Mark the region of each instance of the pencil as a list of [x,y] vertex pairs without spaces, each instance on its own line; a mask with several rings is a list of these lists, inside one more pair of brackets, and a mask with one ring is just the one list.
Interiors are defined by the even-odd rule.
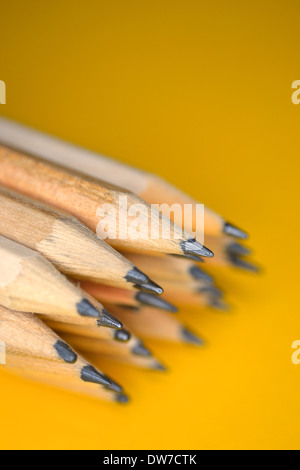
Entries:
[[156,311],[154,314],[151,308],[144,307],[140,310],[138,315],[134,315],[126,310],[119,307],[112,307],[112,312],[116,313],[119,318],[136,334],[142,339],[158,340],[182,344],[182,343],[202,346],[204,342],[198,335],[180,321],[176,316],[164,311]]
[[50,322],[46,321],[47,325],[50,327],[61,336],[68,335],[74,335],[102,341],[107,341],[108,346],[113,340],[118,340],[118,349],[123,354],[147,356],[151,355],[150,351],[145,346],[139,338],[125,329],[115,330],[116,335],[112,335],[108,336],[106,332],[113,332],[114,330],[109,329],[85,327],[68,323],[56,322]]
[[80,289],[76,287],[63,275],[57,271],[51,263],[39,253],[4,237],[0,236],[0,304],[9,309],[26,312],[35,312],[41,314],[67,315],[72,317],[81,316],[96,318],[100,325],[115,328],[121,328],[122,324],[105,310],[101,304],[97,309]]
[[10,373],[23,379],[61,390],[77,394],[83,397],[93,398],[109,402],[125,404],[129,401],[128,396],[123,393],[119,393],[104,389],[95,384],[86,382],[80,382],[55,374],[45,373],[29,370],[15,368],[9,370]]
[[4,236],[41,253],[61,272],[76,279],[82,279],[132,289],[142,284],[144,290],[156,293],[161,293],[162,289],[151,281],[146,275],[139,270],[127,259],[103,241],[74,217],[66,213],[29,199],[18,194],[0,187],[0,235]]
[[98,355],[103,359],[108,358],[116,362],[124,363],[129,365],[133,365],[137,367],[153,370],[158,370],[162,371],[166,370],[165,366],[151,354],[129,354],[119,343],[112,341],[107,341],[99,340],[82,336],[67,334],[63,334],[62,336],[66,342],[67,341],[75,348],[79,351],[91,353]]
[[[62,163],[66,166],[91,176],[95,176],[135,193],[150,204],[160,204],[167,203],[170,207],[174,204],[179,204],[183,207],[185,203],[194,205],[198,202],[166,181],[156,175],[135,168],[115,160],[69,143],[28,127],[1,117],[0,122],[0,141],[8,145],[57,163]],[[246,233],[227,221],[217,213],[205,206],[205,235],[219,236],[224,233],[234,237],[243,239],[247,238]],[[184,226],[186,232],[193,232],[194,219]],[[173,221],[180,226],[182,225],[182,218]]]
[[152,277],[163,282],[165,281],[188,282],[192,280],[199,280],[200,282],[204,282],[208,284],[213,284],[214,281],[211,275],[207,273],[194,262],[190,260],[166,255],[158,256],[150,256],[142,254],[132,253],[126,253],[125,255],[130,261],[134,263],[142,269],[143,269]]
[[6,351],[12,354],[48,360],[58,362],[75,363],[77,360],[77,355],[68,344],[61,340],[62,339],[42,322],[37,316],[33,314],[13,311],[0,306],[0,340],[5,343]]
[[168,301],[161,297],[145,292],[136,292],[123,289],[120,288],[87,282],[80,282],[81,289],[85,291],[104,304],[110,304],[122,306],[137,310],[144,305],[176,313],[178,309],[170,300]]
[[[172,223],[168,218],[160,214],[139,197],[132,193],[89,176],[85,176],[81,174],[50,162],[14,150],[0,144],[0,184],[11,189],[48,204],[69,212],[102,238],[106,236],[106,241],[117,249],[142,252],[160,252],[178,254],[193,254],[199,256],[212,257],[213,253],[181,228]],[[109,214],[102,223],[102,214]],[[134,207],[134,215],[129,211]],[[151,235],[155,232],[155,237]]]
[[80,384],[88,382],[99,385],[104,388],[110,390],[120,393],[122,393],[122,387],[97,368],[90,364],[79,355],[77,356],[77,360],[74,364],[58,363],[44,359],[22,356],[23,357],[8,352],[6,355],[6,365],[8,368],[35,372],[43,374],[52,374],[58,377],[64,377]]

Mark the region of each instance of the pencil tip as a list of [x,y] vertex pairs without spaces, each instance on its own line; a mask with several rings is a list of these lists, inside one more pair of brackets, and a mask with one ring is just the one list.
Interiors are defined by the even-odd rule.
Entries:
[[227,235],[242,239],[247,239],[248,237],[248,236],[245,232],[233,225],[227,222],[225,222],[223,228],[223,232]]
[[185,255],[196,255],[210,258],[214,256],[212,251],[207,248],[199,242],[194,238],[185,241],[181,241],[180,244],[182,250]]
[[230,306],[222,300],[220,298],[212,297],[209,302],[209,305],[213,308],[217,310],[224,311],[228,311],[230,310]]
[[167,371],[167,367],[160,363],[161,362],[156,361],[153,366],[153,369],[156,370],[160,371],[165,372]]
[[114,338],[118,341],[123,342],[128,342],[131,336],[129,332],[127,330],[123,329],[119,329],[114,332]]
[[258,273],[260,269],[259,268],[259,267],[247,261],[236,256],[230,256],[230,261],[233,266],[243,269],[250,272]]
[[121,386],[111,379],[105,376],[105,377],[109,382],[110,384],[106,387],[110,390],[118,393],[122,393],[123,392],[123,388]]
[[249,255],[251,254],[251,250],[249,248],[242,245],[236,242],[232,242],[226,247],[226,251],[231,255],[239,255],[241,256],[246,255],[244,256]]
[[142,342],[143,341],[138,341],[138,342],[131,350],[132,353],[136,355],[147,357],[149,357],[152,355],[150,351],[146,348]]
[[84,366],[81,370],[81,379],[86,382],[89,382],[99,384],[108,387],[111,385],[111,381],[104,375],[102,374],[98,371],[92,366],[90,365],[86,365],[88,366]]
[[121,404],[127,404],[129,401],[129,397],[127,395],[123,394],[119,394],[115,396],[115,401]]
[[155,295],[143,292],[138,292],[135,296],[136,300],[145,305],[169,311],[175,313],[178,311],[178,308],[172,304],[159,297]]
[[190,273],[193,278],[197,280],[202,280],[209,283],[210,284],[212,284],[214,281],[212,277],[197,266],[192,266],[189,270]]
[[81,316],[98,318],[100,316],[100,312],[92,305],[90,301],[84,298],[79,302],[77,304],[77,311]]
[[150,280],[150,281],[144,284],[136,285],[134,286],[138,289],[144,292],[152,293],[157,295],[161,295],[163,292],[163,288],[161,287],[157,284]]
[[98,321],[98,326],[102,326],[116,329],[120,329],[123,327],[122,323],[108,312],[107,311],[106,309],[102,308],[102,315],[100,319]]
[[203,345],[204,343],[204,341],[189,330],[187,328],[183,327],[181,329],[181,334],[185,342],[197,345]]
[[223,293],[222,290],[214,286],[202,286],[204,287],[200,287],[196,290],[200,293],[206,293],[218,298],[219,298],[223,297]]
[[74,364],[77,360],[77,355],[70,347],[70,346],[63,341],[59,340],[55,343],[54,347],[60,357],[67,363]]
[[126,281],[135,284],[139,285],[142,284],[149,282],[149,277],[137,268],[135,267],[129,271],[125,277]]

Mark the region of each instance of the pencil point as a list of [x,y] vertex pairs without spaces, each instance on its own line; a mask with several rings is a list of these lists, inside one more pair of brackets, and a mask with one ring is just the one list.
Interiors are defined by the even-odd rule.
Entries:
[[233,225],[227,222],[224,223],[223,231],[225,234],[238,238],[243,239],[247,239],[248,237],[248,236],[245,232]]
[[161,295],[163,292],[163,288],[161,287],[157,284],[150,280],[150,281],[144,284],[136,285],[134,286],[138,289],[144,292],[152,293],[157,295]]
[[201,293],[205,293],[213,295],[215,297],[219,298],[223,297],[223,293],[222,290],[214,286],[205,286],[197,289],[198,292]]
[[105,376],[105,377],[110,383],[111,384],[106,387],[110,390],[118,393],[122,393],[123,392],[123,388],[121,386],[111,379]]
[[148,276],[138,269],[138,268],[135,267],[129,271],[125,277],[125,278],[127,281],[138,285],[146,283],[150,280]]
[[108,387],[111,385],[111,381],[104,375],[97,371],[93,366],[89,365],[82,367],[81,374],[81,379],[86,382],[89,382],[99,384]]
[[208,274],[202,270],[202,269],[197,266],[192,266],[189,270],[190,273],[193,278],[197,280],[202,280],[207,282],[211,284],[214,282],[213,277]]
[[181,333],[183,338],[185,342],[197,345],[203,345],[204,343],[204,341],[189,330],[187,328],[183,327],[181,329]]
[[161,363],[157,361],[153,366],[153,369],[156,370],[160,371],[165,372],[167,371],[167,367],[162,364]]
[[122,404],[126,404],[130,401],[128,396],[124,394],[118,394],[117,396],[116,394],[115,401],[118,403]]
[[214,256],[212,251],[207,248],[196,240],[195,238],[191,238],[191,239],[185,241],[181,241],[180,244],[182,250],[185,255],[196,255],[210,258]]
[[70,347],[70,346],[63,341],[59,340],[55,343],[54,347],[60,357],[67,363],[74,364],[77,360],[77,355]]
[[238,255],[242,256],[245,255],[249,255],[251,254],[251,250],[249,248],[242,245],[236,242],[232,242],[226,247],[226,251],[230,254],[234,255]]
[[218,298],[214,297],[212,297],[209,302],[209,305],[213,308],[217,310],[224,311],[228,311],[230,310],[230,306],[222,300]]
[[143,304],[153,307],[169,311],[175,313],[178,311],[178,308],[170,303],[159,297],[155,295],[143,292],[138,292],[135,296],[136,300]]
[[258,273],[259,271],[259,267],[247,261],[236,256],[232,256],[234,255],[230,256],[230,261],[233,266],[243,269],[250,272]]
[[78,304],[77,302],[77,311],[81,316],[92,317],[96,318],[100,317],[100,312],[92,305],[90,301],[86,299],[82,299]]
[[123,329],[119,329],[114,332],[114,338],[118,341],[123,342],[128,342],[131,336],[129,332],[127,330]]
[[102,326],[116,329],[120,329],[123,327],[122,323],[109,313],[106,309],[102,308],[102,314],[101,318],[99,318],[98,322],[98,326]]
[[141,341],[139,341],[131,350],[132,353],[136,355],[147,357],[149,357],[152,355],[150,351],[145,347]]

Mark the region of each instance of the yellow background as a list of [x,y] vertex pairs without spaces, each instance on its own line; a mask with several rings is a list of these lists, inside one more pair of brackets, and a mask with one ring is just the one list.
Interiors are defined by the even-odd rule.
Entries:
[[124,407],[98,402],[28,383],[3,373],[0,377],[1,403],[0,448],[194,449],[198,448],[299,448],[300,367],[291,363],[292,341],[300,339],[299,282],[299,191],[300,105],[291,104],[292,82],[300,78],[299,47],[299,1],[160,1],[11,1],[1,2],[0,56],[0,77],[7,85],[7,104],[0,106],[1,113],[146,169],[156,171],[249,232],[256,259],[264,268],[263,275],[257,276],[226,270],[216,272],[217,281],[228,293],[227,299],[234,305],[232,312],[186,311],[180,315],[207,340],[204,349],[147,342],[170,369],[168,374],[151,373],[114,365],[106,365],[106,371],[123,384],[132,397],[132,404]]

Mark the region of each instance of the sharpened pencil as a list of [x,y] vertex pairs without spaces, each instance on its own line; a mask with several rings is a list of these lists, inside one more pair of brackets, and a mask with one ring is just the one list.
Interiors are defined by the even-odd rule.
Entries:
[[[158,176],[135,168],[115,160],[69,143],[28,127],[1,117],[0,122],[0,141],[10,146],[14,146],[21,150],[66,166],[91,176],[100,178],[113,184],[134,192],[150,204],[178,204],[182,207],[186,204],[196,205],[197,201]],[[247,234],[210,209],[205,206],[205,234],[215,236],[224,234],[243,239],[247,238]],[[190,220],[183,228],[188,232],[193,232],[194,220]],[[173,221],[178,225],[182,225],[181,216]]]
[[0,187],[0,235],[8,238],[39,252],[47,258],[59,271],[76,279],[83,279],[121,287],[127,289],[135,289],[140,284],[151,292],[161,293],[162,289],[151,281],[149,277],[136,268],[131,262],[99,238],[73,216]]
[[[213,253],[181,228],[173,223],[136,195],[128,191],[89,176],[84,175],[55,164],[0,145],[0,184],[8,188],[68,212],[77,218],[94,232],[102,237],[106,236],[106,241],[117,249],[142,252],[160,252],[178,254],[190,254],[207,257],[212,257]],[[109,212],[109,224],[106,220],[103,228],[100,222],[101,215]],[[130,212],[130,208],[134,208],[134,216]],[[134,230],[137,222],[140,230]],[[123,209],[122,201],[127,201]],[[136,211],[140,213],[137,221]],[[154,231],[158,237],[151,236]],[[131,236],[131,229],[135,232]],[[110,223],[113,218],[115,223]]]
[[10,309],[25,312],[35,312],[41,314],[52,314],[56,315],[93,317],[103,326],[107,326],[113,328],[121,328],[122,324],[105,310],[101,304],[96,308],[80,289],[76,287],[63,275],[57,271],[51,263],[39,253],[4,237],[0,236],[0,304]]

